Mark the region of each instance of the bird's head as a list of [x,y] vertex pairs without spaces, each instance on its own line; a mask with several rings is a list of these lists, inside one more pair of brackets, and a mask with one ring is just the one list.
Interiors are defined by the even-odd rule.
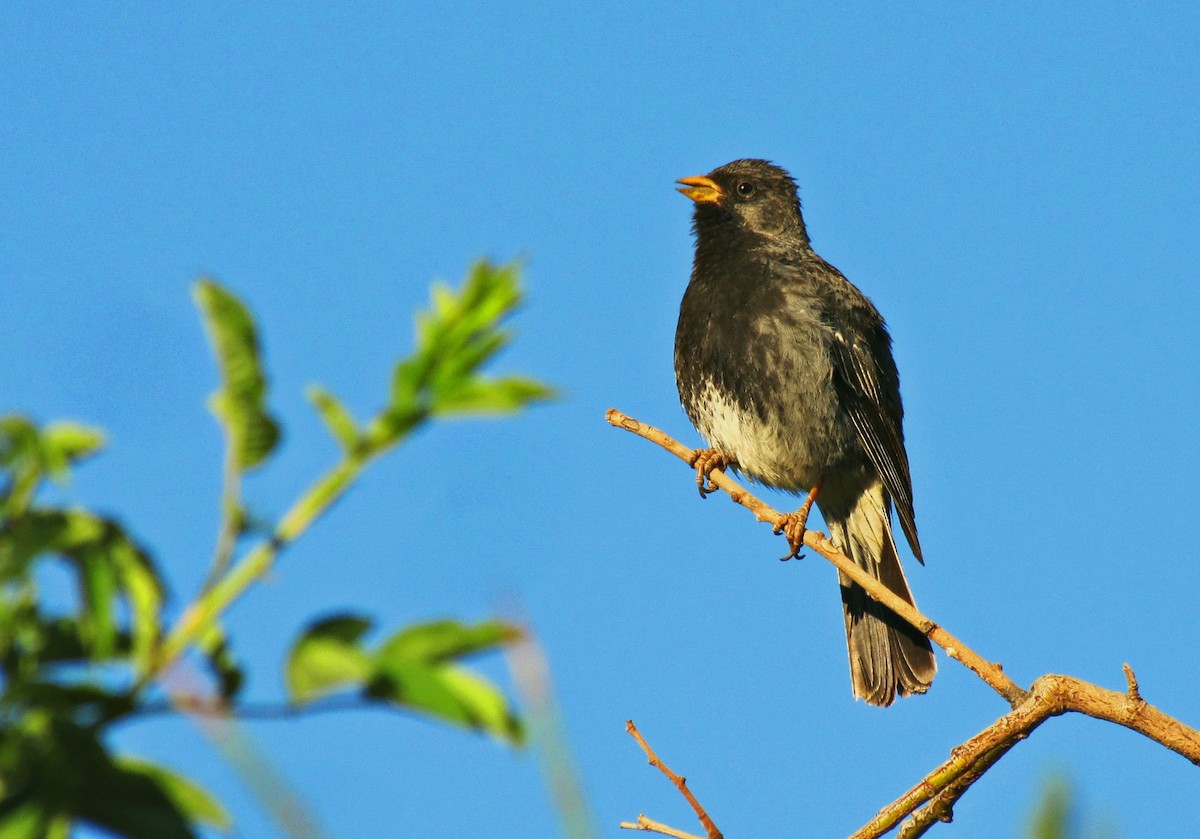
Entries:
[[679,179],[678,191],[695,202],[694,225],[698,235],[734,226],[740,234],[748,233],[782,242],[807,244],[808,239],[800,210],[800,204],[795,183],[786,171],[765,160],[744,159],[725,164],[706,175]]

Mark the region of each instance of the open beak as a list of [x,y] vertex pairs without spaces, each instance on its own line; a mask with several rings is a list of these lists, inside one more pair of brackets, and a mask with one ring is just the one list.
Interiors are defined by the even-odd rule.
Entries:
[[708,177],[700,176],[680,178],[677,183],[686,185],[676,190],[698,204],[710,203],[714,204],[718,203],[724,198],[724,194],[718,185]]

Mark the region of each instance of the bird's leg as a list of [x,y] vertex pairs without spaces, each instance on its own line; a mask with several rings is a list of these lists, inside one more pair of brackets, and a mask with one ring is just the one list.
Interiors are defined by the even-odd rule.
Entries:
[[694,450],[689,463],[697,470],[696,481],[701,497],[705,498],[709,494],[715,492],[720,488],[710,482],[710,473],[716,469],[724,469],[735,463],[734,459],[717,449],[712,448]]
[[794,512],[782,516],[776,523],[774,530],[775,534],[783,533],[788,540],[790,552],[779,560],[786,561],[794,558],[798,559],[802,558],[800,553],[806,531],[806,522],[820,487],[819,483],[811,489],[801,507]]

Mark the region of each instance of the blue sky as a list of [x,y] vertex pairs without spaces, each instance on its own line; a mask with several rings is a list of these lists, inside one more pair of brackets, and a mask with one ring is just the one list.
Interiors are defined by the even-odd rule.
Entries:
[[[604,425],[611,405],[696,443],[675,395],[671,350],[677,306],[691,265],[690,208],[672,182],[747,155],[774,159],[797,177],[813,245],[873,299],[891,323],[903,385],[918,520],[928,564],[908,571],[920,607],[1023,684],[1050,670],[1121,688],[1121,662],[1133,664],[1150,703],[1199,724],[1195,538],[1199,345],[1195,217],[1200,191],[1200,13],[1193,4],[855,5],[790,5],[755,14],[714,4],[492,5],[124,5],[8,4],[0,14],[0,408],[86,421],[109,430],[109,449],[79,473],[71,497],[121,516],[167,566],[179,604],[202,581],[216,532],[222,438],[203,405],[216,377],[188,286],[209,273],[238,291],[258,315],[285,445],[247,489],[255,508],[276,515],[337,453],[301,394],[320,381],[365,417],[383,402],[390,364],[412,346],[412,316],[436,276],[456,281],[476,256],[525,259],[528,299],[500,368],[532,373],[563,388],[564,399],[516,420],[435,426],[386,460],[232,612],[229,625],[252,671],[251,698],[278,698],[282,653],[307,618],[330,607],[364,609],[389,626],[440,615],[481,618],[516,596],[546,645],[574,752],[603,836],[639,812],[694,830],[686,805],[647,765],[622,728],[630,716],[697,792],[727,836],[847,834],[1006,709],[990,689],[945,657],[932,692],[882,712],[851,700],[834,571],[818,558],[778,564],[781,543],[721,496],[700,502],[686,467],[644,442]],[[250,727],[333,836],[552,836],[557,831],[532,755],[402,715],[369,712]],[[1069,775],[1090,818],[1126,836],[1177,835],[1200,825],[1200,776],[1185,760],[1125,730],[1081,718],[1052,720],[1006,758],[956,807],[956,835],[1014,836],[1049,774]],[[279,836],[230,770],[187,720],[161,719],[122,730],[119,747],[171,761],[230,802],[244,837]]]

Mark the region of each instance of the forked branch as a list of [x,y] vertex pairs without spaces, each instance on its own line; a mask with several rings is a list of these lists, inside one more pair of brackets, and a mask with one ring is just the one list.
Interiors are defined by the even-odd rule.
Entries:
[[[661,771],[685,798],[693,809],[706,832],[707,839],[723,839],[723,835],[687,786],[685,778],[672,771],[657,755],[639,732],[632,720],[628,720],[626,726],[627,732],[634,738],[644,751],[650,764]],[[624,822],[619,825],[624,829],[650,831],[680,839],[703,839],[649,819],[644,814],[640,814],[636,822]]]
[[[1013,682],[999,665],[986,660],[853,563],[824,534],[808,530],[803,543],[835,565],[839,571],[863,588],[869,597],[886,606],[944,650],[948,656],[970,669],[1010,704],[1012,710],[965,743],[953,749],[950,759],[921,779],[910,790],[879,812],[869,823],[852,835],[852,839],[872,839],[886,834],[911,815],[899,834],[908,839],[924,834],[935,821],[951,821],[954,802],[999,759],[1047,719],[1071,711],[1131,728],[1200,766],[1200,733],[1145,702],[1131,667],[1124,665],[1127,689],[1123,694],[1067,676],[1049,674],[1038,679],[1028,691]],[[748,492],[718,468],[709,475],[710,484],[726,491],[732,500],[751,511],[758,521],[777,527],[785,517]],[[610,408],[605,417],[610,424],[650,440],[690,464],[695,452],[653,427]]]

